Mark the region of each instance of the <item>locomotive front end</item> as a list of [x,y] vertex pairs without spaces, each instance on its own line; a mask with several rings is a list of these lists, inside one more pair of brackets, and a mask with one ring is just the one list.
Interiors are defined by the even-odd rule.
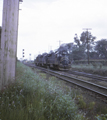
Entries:
[[59,61],[59,70],[69,70],[71,67],[71,63],[69,58],[69,54],[67,52],[63,52],[60,54]]

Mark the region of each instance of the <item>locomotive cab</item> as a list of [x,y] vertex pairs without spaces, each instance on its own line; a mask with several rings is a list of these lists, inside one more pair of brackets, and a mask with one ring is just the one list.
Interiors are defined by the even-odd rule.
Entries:
[[62,70],[69,70],[69,69],[71,66],[69,58],[69,53],[67,51],[63,51],[59,53],[59,69]]

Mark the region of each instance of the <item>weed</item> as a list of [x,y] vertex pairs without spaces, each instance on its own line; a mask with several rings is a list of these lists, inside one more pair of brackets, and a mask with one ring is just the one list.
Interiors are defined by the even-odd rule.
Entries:
[[98,114],[107,114],[107,108],[103,106],[99,105],[99,107],[98,105],[96,110]]
[[44,79],[46,79],[46,74],[44,73],[39,73],[40,76]]
[[107,120],[107,114],[103,115],[105,114],[100,114],[102,115],[98,115],[96,116],[97,120]]
[[95,106],[95,102],[90,102],[88,106],[89,111],[90,110],[93,110]]
[[56,77],[52,76],[53,77],[49,77],[49,80],[56,80]]
[[96,62],[89,64],[90,65],[85,64],[81,64],[75,65],[72,64],[72,69],[75,70],[82,71],[94,74],[102,75],[103,76],[107,76],[107,68],[106,64],[105,66],[101,63],[94,63]]
[[[84,116],[80,114],[79,115],[77,107],[74,101],[70,95],[73,93],[70,91],[65,94],[65,92],[62,88],[61,90],[61,85],[60,83],[53,80],[48,81],[48,82],[40,78],[38,74],[35,75],[30,68],[29,68],[18,62],[17,64],[16,83],[16,84],[11,86],[7,89],[2,92],[0,92],[0,114],[1,120],[45,120],[72,120],[85,120]],[[43,78],[44,77],[45,79],[45,74],[41,74]]]
[[83,99],[83,96],[81,95],[77,96],[76,97],[79,108],[84,109],[86,108],[86,104]]
[[86,104],[83,99],[80,99],[78,100],[79,108],[84,109],[86,108]]

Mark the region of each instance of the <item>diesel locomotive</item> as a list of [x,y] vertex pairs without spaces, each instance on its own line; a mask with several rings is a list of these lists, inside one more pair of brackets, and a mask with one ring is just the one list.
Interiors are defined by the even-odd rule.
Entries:
[[42,55],[38,55],[36,59],[34,61],[35,65],[44,67],[57,69],[60,70],[69,70],[71,67],[71,62],[69,56],[69,52],[66,50],[59,50],[55,52],[50,51],[52,52],[48,53],[43,53]]

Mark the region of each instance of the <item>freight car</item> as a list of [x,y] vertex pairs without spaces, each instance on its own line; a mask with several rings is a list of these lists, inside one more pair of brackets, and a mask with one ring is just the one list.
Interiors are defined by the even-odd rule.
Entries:
[[60,50],[62,51],[50,52],[49,54],[45,53],[41,55],[38,55],[36,59],[34,61],[35,65],[44,67],[57,69],[62,70],[69,70],[71,67],[71,62],[70,61],[68,52],[65,50]]

